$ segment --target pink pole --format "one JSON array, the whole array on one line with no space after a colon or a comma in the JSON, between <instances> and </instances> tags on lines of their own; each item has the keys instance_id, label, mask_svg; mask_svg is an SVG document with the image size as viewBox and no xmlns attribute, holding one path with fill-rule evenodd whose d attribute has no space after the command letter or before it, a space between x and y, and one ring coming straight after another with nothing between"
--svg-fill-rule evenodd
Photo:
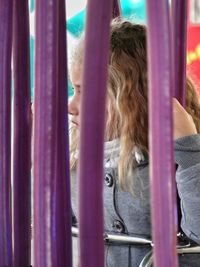
<instances>
[{"instance_id":1,"label":"pink pole","mask_svg":"<svg viewBox=\"0 0 200 267\"><path fill-rule=\"evenodd\" d=\"M173 189L174 171L173 140L172 133L172 81L171 68L172 64L171 41L169 15L169 5L168 0L153 0L146 1L147 5L148 31L148 42L149 82L149 111L150 115L149 119L150 129L150 160L151 198L153 235L154 249L154 267L178 267L176 252L176 231L174 211L174 187Z\"/></svg>"},{"instance_id":2,"label":"pink pole","mask_svg":"<svg viewBox=\"0 0 200 267\"><path fill-rule=\"evenodd\" d=\"M188 0L172 0L172 32L173 47L172 47L174 55L173 56L173 68L174 92L174 96L179 100L181 104L185 106L186 100L185 96L186 80L186 60L187 38L187 22L188 4Z\"/></svg>"},{"instance_id":3,"label":"pink pole","mask_svg":"<svg viewBox=\"0 0 200 267\"><path fill-rule=\"evenodd\" d=\"M71 228L72 217L71 212L70 184L69 160L68 125L68 115L67 111L68 103L68 94L67 90L68 86L67 81L67 55L66 32L65 1L59 1L59 36L58 34L59 41L59 49L58 56L59 60L58 73L58 77L57 106L57 139L56 137L57 145L57 154L56 165L57 169L56 186L56 261L56 265L52 266L67 266L72 267L72 251Z\"/></svg>"},{"instance_id":4,"label":"pink pole","mask_svg":"<svg viewBox=\"0 0 200 267\"><path fill-rule=\"evenodd\" d=\"M66 153L68 143L67 136L67 83L66 79L67 75L66 52L65 9L64 0L36 0L36 51L35 74L35 108L34 141L34 267L54 267L67 266L71 267L71 216L70 197L69 174L69 165Z\"/></svg>"},{"instance_id":5,"label":"pink pole","mask_svg":"<svg viewBox=\"0 0 200 267\"><path fill-rule=\"evenodd\" d=\"M113 0L112 16L113 18L120 17L122 16L122 12L120 2L120 0Z\"/></svg>"},{"instance_id":6,"label":"pink pole","mask_svg":"<svg viewBox=\"0 0 200 267\"><path fill-rule=\"evenodd\" d=\"M29 30L29 21L28 0L22 0L18 1L14 0L13 35L13 41L14 83L14 158L13 156L14 182L14 267L30 266L31 247L31 238L30 234L31 220L31 197L30 193L31 157L31 125L30 102L30 77Z\"/></svg>"},{"instance_id":7,"label":"pink pole","mask_svg":"<svg viewBox=\"0 0 200 267\"><path fill-rule=\"evenodd\" d=\"M80 242L80 254L81 258L80 267L100 267L104 266L104 252L103 231L104 227L103 220L103 203L102 198L103 176L103 151L104 137L105 117L106 91L109 45L109 33L112 8L112 0L89 0L87 10L85 45L85 54L83 70L82 98L81 111L81 129L79 172L79 182L80 186L79 193L79 212Z\"/></svg>"},{"instance_id":8,"label":"pink pole","mask_svg":"<svg viewBox=\"0 0 200 267\"><path fill-rule=\"evenodd\" d=\"M11 205L11 137L11 59L12 37L12 22L13 0L1 0L0 5L0 266L5 267L3 266L12 267L13 262L12 255L12 228Z\"/></svg>"}]
</instances>

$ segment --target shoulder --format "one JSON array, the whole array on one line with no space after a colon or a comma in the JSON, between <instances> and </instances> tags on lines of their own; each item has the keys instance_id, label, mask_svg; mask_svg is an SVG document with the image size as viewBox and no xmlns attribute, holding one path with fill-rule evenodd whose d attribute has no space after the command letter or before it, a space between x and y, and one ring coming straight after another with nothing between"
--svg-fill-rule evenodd
<instances>
[{"instance_id":1,"label":"shoulder","mask_svg":"<svg viewBox=\"0 0 200 267\"><path fill-rule=\"evenodd\" d=\"M190 167L194 166L200 163L200 134L194 134L196 135L191 135L179 138L174 141L175 155L175 160L179 167L179 171L181 169L186 169Z\"/></svg>"},{"instance_id":2,"label":"shoulder","mask_svg":"<svg viewBox=\"0 0 200 267\"><path fill-rule=\"evenodd\" d=\"M200 134L193 134L195 135L190 135L179 138L174 141L174 144L175 150L180 151L200 151Z\"/></svg>"}]
</instances>

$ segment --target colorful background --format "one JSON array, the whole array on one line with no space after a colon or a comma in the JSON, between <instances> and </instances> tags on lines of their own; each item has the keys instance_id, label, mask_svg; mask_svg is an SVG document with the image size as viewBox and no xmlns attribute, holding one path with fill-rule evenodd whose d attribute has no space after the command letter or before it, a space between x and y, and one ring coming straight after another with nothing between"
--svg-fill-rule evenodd
<instances>
[{"instance_id":1,"label":"colorful background","mask_svg":"<svg viewBox=\"0 0 200 267\"><path fill-rule=\"evenodd\" d=\"M200 0L189 0L189 13L188 42L187 57L188 69L190 73L195 80L200 86ZM84 27L84 23L86 10L86 6L87 0L66 0L66 6L67 22L66 24L68 44L68 54L70 54L71 50L77 39L83 31ZM145 0L121 0L121 4L123 17L130 19L135 22L146 23ZM29 0L30 20L30 41L31 63L31 93L32 99L34 94L34 56L35 34L34 26L35 24L34 20L35 16L35 4L34 0ZM71 85L69 80L69 96L72 95L72 90Z\"/></svg>"}]
</instances>

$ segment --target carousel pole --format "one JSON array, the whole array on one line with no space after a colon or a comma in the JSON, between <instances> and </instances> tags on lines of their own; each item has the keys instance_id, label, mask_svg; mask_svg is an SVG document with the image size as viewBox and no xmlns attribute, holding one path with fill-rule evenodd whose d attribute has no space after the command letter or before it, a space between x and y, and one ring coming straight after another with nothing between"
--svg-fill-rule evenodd
<instances>
[{"instance_id":1,"label":"carousel pole","mask_svg":"<svg viewBox=\"0 0 200 267\"><path fill-rule=\"evenodd\" d=\"M147 5L148 31L148 40L149 88L149 120L150 130L149 134L150 140L150 172L151 192L152 224L154 248L154 267L178 267L176 251L176 228L174 208L174 194L173 181L175 180L174 173L173 137L172 128L172 79L171 68L172 64L171 41L169 13L169 4L168 0L153 0L146 1Z\"/></svg>"},{"instance_id":2,"label":"carousel pole","mask_svg":"<svg viewBox=\"0 0 200 267\"><path fill-rule=\"evenodd\" d=\"M13 0L1 0L0 5L0 73L0 266L13 267L12 244L12 232L11 189L11 60L12 38L12 24Z\"/></svg>"},{"instance_id":3,"label":"carousel pole","mask_svg":"<svg viewBox=\"0 0 200 267\"><path fill-rule=\"evenodd\" d=\"M104 250L103 231L104 227L103 216L103 199L102 195L103 183L103 149L104 139L105 117L106 91L108 64L109 42L109 36L112 7L112 0L89 0L87 8L86 28L85 39L85 52L83 68L82 96L81 103L80 148L79 173L79 217L80 239L80 261L79 266L84 267L100 267L104 266Z\"/></svg>"},{"instance_id":4,"label":"carousel pole","mask_svg":"<svg viewBox=\"0 0 200 267\"><path fill-rule=\"evenodd\" d=\"M55 193L56 201L56 244L57 266L72 266L72 247L71 228L72 218L71 209L70 186L69 158L69 149L68 126L68 116L67 112L68 102L68 94L67 90L68 86L67 81L67 54L66 31L65 1L63 0L59 2L59 48L58 57L59 61L58 70L58 78L57 105L57 135L56 142L57 140L56 150L57 154L56 163L57 168L56 185L56 195Z\"/></svg>"},{"instance_id":5,"label":"carousel pole","mask_svg":"<svg viewBox=\"0 0 200 267\"><path fill-rule=\"evenodd\" d=\"M112 16L113 18L120 17L122 16L122 12L120 2L120 0L113 0Z\"/></svg>"},{"instance_id":6,"label":"carousel pole","mask_svg":"<svg viewBox=\"0 0 200 267\"><path fill-rule=\"evenodd\" d=\"M67 122L67 87L66 76L67 78L66 50L65 11L64 0L36 0L36 51L35 74L35 99L34 112L35 116L34 131L34 267L50 267L71 266L71 217L68 161L66 156L67 150L67 130L66 126Z\"/></svg>"},{"instance_id":7,"label":"carousel pole","mask_svg":"<svg viewBox=\"0 0 200 267\"><path fill-rule=\"evenodd\" d=\"M184 107L186 103L186 67L186 60L187 38L187 26L188 4L188 0L172 0L172 4L171 2L172 8L171 16L172 30L172 38L173 44L172 42L173 60L173 70L174 90L174 98L175 96Z\"/></svg>"},{"instance_id":8,"label":"carousel pole","mask_svg":"<svg viewBox=\"0 0 200 267\"><path fill-rule=\"evenodd\" d=\"M28 0L22 0L18 1L14 0L13 33L13 62L14 84L14 145L13 168L14 198L14 267L30 266L31 250L31 189L31 182L30 184L31 176L31 130L30 85L30 62L29 39L29 19Z\"/></svg>"}]
</instances>

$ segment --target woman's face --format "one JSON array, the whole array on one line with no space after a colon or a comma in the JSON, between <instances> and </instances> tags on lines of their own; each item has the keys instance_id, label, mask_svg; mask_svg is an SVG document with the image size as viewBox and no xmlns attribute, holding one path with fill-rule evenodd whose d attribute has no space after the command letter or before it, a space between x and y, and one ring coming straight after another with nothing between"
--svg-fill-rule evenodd
<instances>
[{"instance_id":1,"label":"woman's face","mask_svg":"<svg viewBox=\"0 0 200 267\"><path fill-rule=\"evenodd\" d=\"M81 130L80 129L80 104L81 100L82 84L82 69L80 66L74 65L71 70L70 75L71 82L73 87L74 94L73 95L69 100L68 107L68 112L70 115L70 122L77 130ZM106 120L107 118L107 108L106 110ZM78 135L79 131L77 133Z\"/></svg>"},{"instance_id":2,"label":"woman's face","mask_svg":"<svg viewBox=\"0 0 200 267\"><path fill-rule=\"evenodd\" d=\"M78 130L80 127L80 111L81 87L81 73L82 75L81 67L75 65L72 68L70 77L74 92L73 96L70 98L68 106L68 112L71 116L70 117L70 121Z\"/></svg>"}]
</instances>

